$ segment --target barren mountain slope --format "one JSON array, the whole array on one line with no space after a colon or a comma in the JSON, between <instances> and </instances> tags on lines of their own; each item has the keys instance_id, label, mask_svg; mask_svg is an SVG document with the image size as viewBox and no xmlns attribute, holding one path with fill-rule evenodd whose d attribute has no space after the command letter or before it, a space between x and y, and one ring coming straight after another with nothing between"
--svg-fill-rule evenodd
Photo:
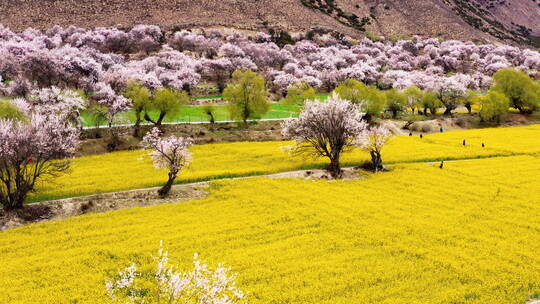
<instances>
[{"instance_id":1,"label":"barren mountain slope","mask_svg":"<svg viewBox=\"0 0 540 304\"><path fill-rule=\"evenodd\" d=\"M219 25L259 31L266 26L280 26L292 31L309 29L317 27L330 28L358 37L363 36L363 30L382 35L408 35L417 34L458 39L486 40L490 41L499 40L513 41L524 44L534 42L540 34L540 0L262 0L256 1L234 0L36 0L1 0L0 5L0 23L18 30L28 27L45 28L58 24L63 26L74 25L86 27L105 26L130 26L141 23L168 26L179 26L190 27Z\"/></svg>"},{"instance_id":2,"label":"barren mountain slope","mask_svg":"<svg viewBox=\"0 0 540 304\"><path fill-rule=\"evenodd\" d=\"M153 24L165 26L174 26L178 25L193 26L223 25L249 29L255 29L261 27L265 24L288 27L292 30L316 27L326 27L348 32L354 32L349 27L342 25L331 17L305 7L299 0L263 0L255 1L233 0L1 0L0 5L0 23L15 29L19 30L29 27L46 28L56 25L68 26L72 24L84 27L107 26L132 26L138 24Z\"/></svg>"}]
</instances>

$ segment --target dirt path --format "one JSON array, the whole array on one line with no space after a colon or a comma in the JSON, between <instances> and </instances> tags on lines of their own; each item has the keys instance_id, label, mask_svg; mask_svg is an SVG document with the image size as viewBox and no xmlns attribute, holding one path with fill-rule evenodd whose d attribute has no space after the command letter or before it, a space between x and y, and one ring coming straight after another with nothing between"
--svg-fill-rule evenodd
<instances>
[{"instance_id":1,"label":"dirt path","mask_svg":"<svg viewBox=\"0 0 540 304\"><path fill-rule=\"evenodd\" d=\"M205 198L208 194L207 189L210 183L210 181L187 184L175 185L171 191L170 195L165 198L161 198L156 194L159 187L155 188L148 188L78 197L47 201L26 205L25 209L7 213L0 209L0 231L2 231L35 223L47 221L58 220L90 213L99 213L135 207L143 207L171 203L176 203ZM316 170L302 170L257 176L233 178L234 179L244 179L257 177L280 178L330 179L332 178L326 171L318 169ZM362 178L357 169L353 168L343 168L343 179L348 180Z\"/></svg>"},{"instance_id":2,"label":"dirt path","mask_svg":"<svg viewBox=\"0 0 540 304\"><path fill-rule=\"evenodd\" d=\"M89 213L94 213L138 207L180 202L203 198L207 195L206 189L210 182L197 183L181 185L175 185L167 198L162 199L157 194L158 188L150 188L125 191L72 198L41 202L28 205L22 210L7 213L0 210L0 231L27 225L33 223L62 219Z\"/></svg>"}]
</instances>

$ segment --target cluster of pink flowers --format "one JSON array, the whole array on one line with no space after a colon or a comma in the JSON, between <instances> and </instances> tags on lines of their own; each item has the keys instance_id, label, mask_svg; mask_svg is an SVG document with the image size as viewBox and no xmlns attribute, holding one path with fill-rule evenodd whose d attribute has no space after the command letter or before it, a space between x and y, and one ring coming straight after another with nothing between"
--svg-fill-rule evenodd
<instances>
[{"instance_id":1,"label":"cluster of pink flowers","mask_svg":"<svg viewBox=\"0 0 540 304\"><path fill-rule=\"evenodd\" d=\"M398 71L412 81L424 76L419 74L444 76L449 73L489 76L503 68L513 67L530 72L540 70L540 54L536 51L509 46L477 45L471 42L451 41L440 42L436 39L426 39L416 36L411 39L394 42L376 42L366 39L351 44L351 39L314 41L300 40L294 45L287 45L281 48L272 42L270 35L259 33L251 38L237 33L225 36L216 31L196 33L181 31L166 35L159 27L140 25L128 31L112 28L98 28L90 30L73 27L65 28L55 27L45 31L30 29L20 33L15 33L0 25L0 75L5 80L17 79L22 75L33 82L38 82L41 86L62 85L91 89L96 82L108 82L118 93L119 83L125 84L129 79L136 79L150 88L167 87L185 89L197 84L201 78L224 72L229 75L236 69L250 69L262 72L276 87L277 91L283 91L294 82L305 81L317 87L332 88L345 79L354 79L367 83L375 83L382 80L392 87L395 82L392 73ZM485 81L476 76L475 86L485 86ZM136 52L145 52L148 56L126 56ZM397 83L402 88L404 83Z\"/></svg>"},{"instance_id":2,"label":"cluster of pink flowers","mask_svg":"<svg viewBox=\"0 0 540 304\"><path fill-rule=\"evenodd\" d=\"M151 156L156 169L167 169L173 172L179 172L181 168L189 163L191 159L191 154L188 149L192 144L192 140L188 138L171 136L166 138L159 137L161 133L158 128L154 128L149 132L147 133L142 142L143 146L148 149L152 149Z\"/></svg>"},{"instance_id":3,"label":"cluster of pink flowers","mask_svg":"<svg viewBox=\"0 0 540 304\"><path fill-rule=\"evenodd\" d=\"M48 87L55 86L94 92L108 85L118 96L130 80L135 80L150 89L165 87L188 91L202 80L217 82L221 91L236 69L249 69L261 72L276 93L285 93L289 87L300 81L330 91L345 79L354 79L369 84L378 84L401 89L414 85L424 89L433 89L450 77L471 89L480 89L491 85L491 75L500 69L512 67L534 74L540 69L540 52L511 46L479 45L469 42L426 39L416 36L409 40L377 42L366 39L361 40L324 38L317 36L311 41L299 35L295 44L281 47L274 43L271 36L263 33L247 36L236 33L226 36L216 31L198 33L186 31L167 33L155 26L140 25L128 30L109 28L84 29L75 27L62 28L57 26L45 31L30 29L16 33L0 25L0 76L4 83L0 87L0 91L5 95L25 96L36 87Z\"/></svg>"},{"instance_id":4,"label":"cluster of pink flowers","mask_svg":"<svg viewBox=\"0 0 540 304\"><path fill-rule=\"evenodd\" d=\"M347 100L341 99L336 93L328 98L327 102L315 101L306 101L303 110L297 119L291 119L286 121L283 125L283 135L294 140L300 145L308 141L334 137L333 132L338 132L337 136L347 139L352 139L358 136L367 126L366 122L362 119L363 115L360 110L359 106L353 104Z\"/></svg>"},{"instance_id":5,"label":"cluster of pink flowers","mask_svg":"<svg viewBox=\"0 0 540 304\"><path fill-rule=\"evenodd\" d=\"M73 127L58 115L45 115L37 113L30 113L28 118L24 121L15 121L4 119L0 119L0 165L0 205L7 209L22 208L28 194L32 190L39 179L48 176L54 176L68 168L69 164L69 158L73 156L79 142L79 134Z\"/></svg>"}]
</instances>

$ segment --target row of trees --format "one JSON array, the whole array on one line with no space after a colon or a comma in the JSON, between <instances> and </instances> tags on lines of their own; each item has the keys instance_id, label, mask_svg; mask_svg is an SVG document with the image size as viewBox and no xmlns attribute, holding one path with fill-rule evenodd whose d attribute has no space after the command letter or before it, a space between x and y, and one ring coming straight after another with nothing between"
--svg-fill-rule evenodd
<instances>
[{"instance_id":1,"label":"row of trees","mask_svg":"<svg viewBox=\"0 0 540 304\"><path fill-rule=\"evenodd\" d=\"M37 181L43 178L56 176L69 168L70 160L79 144L79 133L76 127L82 110L87 102L92 103L91 108L98 112L104 104L111 104L100 114L108 118L111 126L113 117L119 112L133 106L137 116L136 131L143 117L159 126L164 117L174 111L188 98L186 93L164 88L158 89L152 92L137 83L130 83L128 88L124 93L125 97L117 95L105 89L96 91L86 100L73 91L56 88L37 90L29 94L27 99L18 98L12 101L0 101L0 157L0 203L8 210L22 208L28 194L34 190ZM161 132L157 127L143 137L142 146L153 151L151 155L154 165L158 169L166 169L168 173L168 181L159 191L159 196L167 196L182 167L189 163L191 156L187 148L192 144L190 139L172 136L165 138L160 138ZM267 97L263 79L252 71L237 71L234 76L235 81L227 89L225 94L230 101L231 112L246 122L248 118L268 110ZM155 121L148 116L150 111L156 111L159 117Z\"/></svg>"},{"instance_id":2,"label":"row of trees","mask_svg":"<svg viewBox=\"0 0 540 304\"><path fill-rule=\"evenodd\" d=\"M0 89L5 95L26 97L33 89L54 86L82 90L89 94L101 89L120 95L132 80L151 90L166 88L189 92L200 81L215 82L220 90L224 90L234 71L240 69L249 69L259 72L273 92L284 94L292 84L303 81L318 90L330 91L347 79L352 79L382 88L392 87L400 90L413 85L425 90L449 78L464 85L468 90L490 87L491 75L500 69L513 67L529 73L536 73L540 67L540 53L508 46L478 45L469 42L445 41L415 37L411 40L384 43L365 40L358 41L329 39L316 42L299 38L296 43L283 46L274 43L271 36L261 33L254 36L235 34L224 36L217 32L199 34L183 31L167 35L163 30L154 26L138 26L128 31L112 28L100 28L89 30L71 27L66 29L58 27L45 31L29 29L19 34L0 26Z\"/></svg>"},{"instance_id":3,"label":"row of trees","mask_svg":"<svg viewBox=\"0 0 540 304\"><path fill-rule=\"evenodd\" d=\"M483 120L496 120L511 107L516 109L522 113L529 114L540 108L540 84L532 80L529 76L522 72L514 69L502 69L494 75L494 83L487 95L471 90L450 78L435 85L429 89L423 90L413 85L401 90L394 88L383 90L365 84L356 80L350 79L343 82L334 90L340 97L350 101L354 104L364 104L365 120L370 121L373 117L377 117L387 111L392 113L392 117L396 118L398 114L409 110L414 114L416 110L420 114L428 115L428 112L435 115L438 109L444 108L444 115L450 115L458 106L463 105L471 114L473 106L478 106L480 110L480 115ZM315 89L303 81L290 87L284 101L286 103L301 105L307 100L315 99Z\"/></svg>"},{"instance_id":4,"label":"row of trees","mask_svg":"<svg viewBox=\"0 0 540 304\"><path fill-rule=\"evenodd\" d=\"M0 103L3 110L0 120L0 201L6 209L21 208L29 192L33 190L37 180L45 176L53 176L68 169L70 158L77 147L79 135L74 126L84 101L78 95L56 89L43 89L27 100L17 99L11 103ZM412 86L403 92L393 89L383 92L350 79L339 86L334 94L325 101L305 100L304 96L313 96L313 90L305 85L295 87L287 98L296 102L304 100L303 109L298 119L287 120L283 125L283 134L297 142L293 149L297 153L313 153L331 160L327 170L336 178L341 176L340 154L353 146L358 146L370 153L374 170L382 169L381 149L390 136L389 132L383 128L368 128L369 118L384 107L384 101L389 110L395 113L408 105L413 109L416 104L410 100L423 101L430 96L435 96L433 92L426 93ZM538 101L539 85L515 70L502 70L495 75L495 84L487 95L481 99L480 118L487 120L497 119L512 106L519 110L534 110L538 106L529 102ZM182 167L189 163L190 155L188 148L192 143L190 139L174 137L160 138L160 130L156 127L143 138L142 146L153 150L152 157L156 168L168 170L168 181L159 192L162 197L167 195ZM236 71L233 82L225 91L226 98L230 100L231 111L244 121L267 110L266 91L263 78L251 71ZM169 90L156 91L153 98L145 88L134 84L128 92L133 101L143 100L140 114L148 109L148 102L155 103L153 107L186 96ZM108 99L100 96L97 100Z\"/></svg>"},{"instance_id":5,"label":"row of trees","mask_svg":"<svg viewBox=\"0 0 540 304\"><path fill-rule=\"evenodd\" d=\"M79 135L69 116L55 107L55 103L47 104L47 100L43 99L43 103L30 103L25 100L20 99L9 106L9 117L0 117L0 203L8 210L22 208L28 194L33 191L38 180L45 177L53 177L67 169L79 142ZM353 143L370 152L375 170L382 168L382 160L380 151L389 134L386 130L374 128L368 129L359 107L334 95L326 102L308 101L299 119L287 121L284 125L284 134L296 140L298 144L295 149L298 153L312 148L321 156L327 157L332 161L328 169L336 179L341 173L339 162L341 152ZM144 137L142 146L152 150L151 155L154 165L158 169L166 169L168 173L167 183L158 191L160 196L166 196L182 168L189 163L191 156L188 149L192 143L190 139L171 136L162 139L159 128L155 128ZM243 76L237 86L230 88L236 92L234 99L246 101L243 109L240 104L234 105L244 111L252 105L257 106L261 80L252 71L238 73Z\"/></svg>"}]
</instances>

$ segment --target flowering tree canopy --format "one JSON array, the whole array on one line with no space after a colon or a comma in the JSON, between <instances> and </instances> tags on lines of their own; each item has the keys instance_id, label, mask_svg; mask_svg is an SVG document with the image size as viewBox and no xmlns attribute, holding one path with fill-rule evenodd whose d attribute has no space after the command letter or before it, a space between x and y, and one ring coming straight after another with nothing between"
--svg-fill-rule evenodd
<instances>
[{"instance_id":1,"label":"flowering tree canopy","mask_svg":"<svg viewBox=\"0 0 540 304\"><path fill-rule=\"evenodd\" d=\"M145 276L137 271L137 266L133 264L120 273L111 281L107 281L105 286L108 297L116 303L128 304L159 303L168 303L233 304L247 303L244 292L236 286L236 275L229 269L220 264L216 269L212 269L199 259L198 254L194 255L193 267L191 271L182 272L175 270L173 266L169 266L169 254L160 247L157 258L157 265L153 276Z\"/></svg>"},{"instance_id":2,"label":"flowering tree canopy","mask_svg":"<svg viewBox=\"0 0 540 304\"><path fill-rule=\"evenodd\" d=\"M40 114L32 114L27 122L0 119L0 203L7 209L13 209L22 208L29 192L33 191L36 183L39 179L49 176L53 177L67 169L70 163L69 159L74 153L79 141L79 133L63 119L58 116L47 116Z\"/></svg>"},{"instance_id":3,"label":"flowering tree canopy","mask_svg":"<svg viewBox=\"0 0 540 304\"><path fill-rule=\"evenodd\" d=\"M172 136L165 138L160 138L160 130L157 128L153 128L143 139L142 144L144 148L153 150L150 154L152 158L155 169L166 169L168 172L168 181L158 192L159 195L163 197L168 194L178 174L183 167L189 164L191 157L191 153L187 150L192 144L192 139Z\"/></svg>"},{"instance_id":4,"label":"flowering tree canopy","mask_svg":"<svg viewBox=\"0 0 540 304\"><path fill-rule=\"evenodd\" d=\"M85 101L77 92L70 90L62 90L57 87L52 87L32 91L28 99L30 106L34 112L40 113L48 116L55 115L65 118L75 125L80 125L80 113L85 107Z\"/></svg>"},{"instance_id":5,"label":"flowering tree canopy","mask_svg":"<svg viewBox=\"0 0 540 304\"><path fill-rule=\"evenodd\" d=\"M367 125L362 119L363 114L360 111L360 106L353 104L347 100L341 99L338 95L334 94L328 98L327 102L315 101L307 101L304 108L298 119L290 119L283 123L283 135L296 141L293 150L296 153L306 153L322 157L326 157L330 159L330 164L327 169L335 179L341 176L340 157L342 152L353 145L355 138L364 131Z\"/></svg>"},{"instance_id":6,"label":"flowering tree canopy","mask_svg":"<svg viewBox=\"0 0 540 304\"><path fill-rule=\"evenodd\" d=\"M454 77L443 78L438 81L433 83L433 86L428 89L437 93L438 97L445 109L444 115L450 115L453 110L458 106L458 100L466 96L467 90L466 86L461 82L460 82L456 76L452 76Z\"/></svg>"},{"instance_id":7,"label":"flowering tree canopy","mask_svg":"<svg viewBox=\"0 0 540 304\"><path fill-rule=\"evenodd\" d=\"M359 135L355 142L358 147L367 152L370 153L373 169L376 171L383 169L381 152L383 147L386 143L392 136L388 129L382 126L366 129Z\"/></svg>"},{"instance_id":8,"label":"flowering tree canopy","mask_svg":"<svg viewBox=\"0 0 540 304\"><path fill-rule=\"evenodd\" d=\"M96 100L99 105L105 106L108 110L108 122L109 128L113 128L112 127L115 115L121 112L128 110L132 104L131 100L128 99L121 95L116 94L116 93L111 87L111 86L103 83L99 83L96 87L96 91L95 91L92 99Z\"/></svg>"}]
</instances>

